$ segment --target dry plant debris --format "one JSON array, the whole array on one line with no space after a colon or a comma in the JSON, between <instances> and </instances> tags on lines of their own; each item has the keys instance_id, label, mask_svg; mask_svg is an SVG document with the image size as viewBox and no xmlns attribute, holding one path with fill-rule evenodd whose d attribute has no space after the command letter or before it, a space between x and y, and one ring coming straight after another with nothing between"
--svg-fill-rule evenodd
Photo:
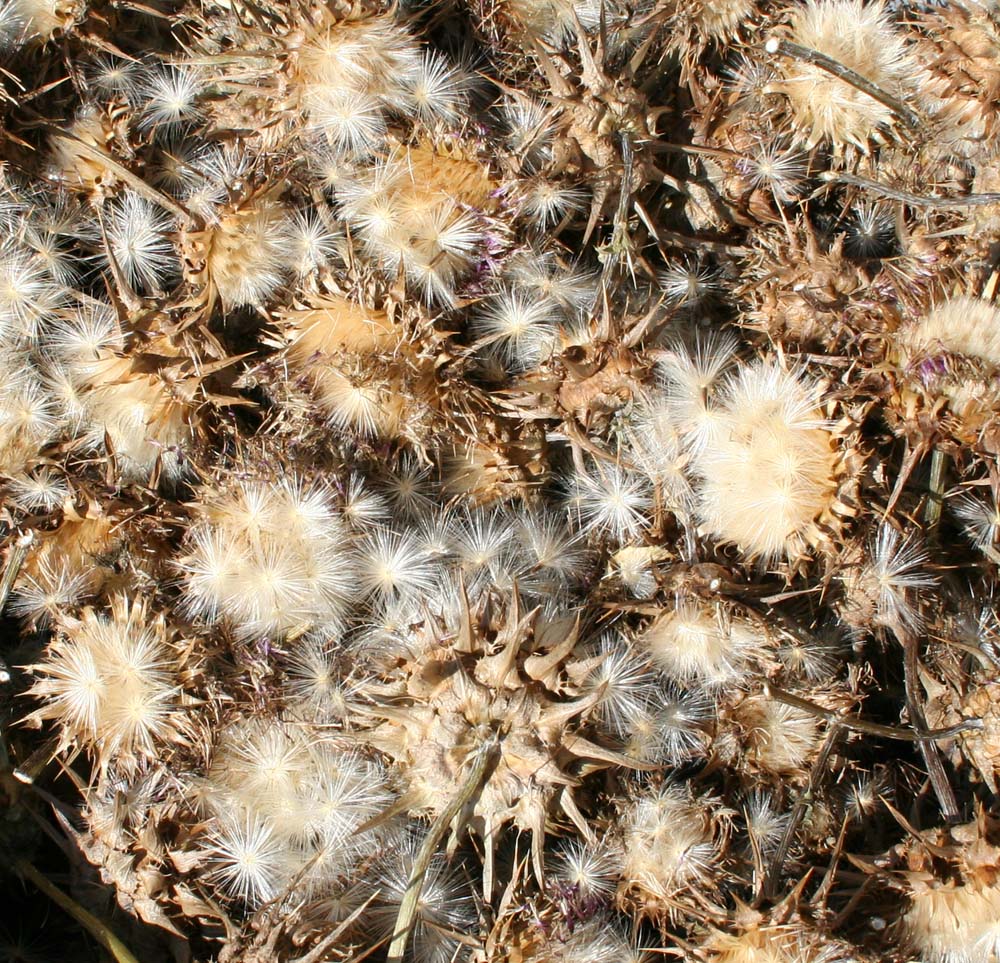
<instances>
[{"instance_id":1,"label":"dry plant debris","mask_svg":"<svg viewBox=\"0 0 1000 963\"><path fill-rule=\"evenodd\" d=\"M96 959L188 963L653 963L998 963L1000 959L1000 624L994 599L1000 576L1000 5L994 0L356 0L0 0L0 805L0 861L20 922L0 925L0 960Z\"/></svg>"}]
</instances>

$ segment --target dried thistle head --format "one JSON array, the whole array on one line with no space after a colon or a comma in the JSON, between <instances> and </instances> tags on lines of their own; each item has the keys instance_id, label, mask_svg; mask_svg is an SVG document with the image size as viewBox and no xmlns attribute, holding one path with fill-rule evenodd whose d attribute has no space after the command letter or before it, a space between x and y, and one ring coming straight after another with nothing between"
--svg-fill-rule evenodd
<instances>
[{"instance_id":1,"label":"dried thistle head","mask_svg":"<svg viewBox=\"0 0 1000 963\"><path fill-rule=\"evenodd\" d=\"M901 874L908 885L909 905L898 924L899 933L906 947L932 963L946 963L958 959L987 961L995 957L1000 949L997 921L1000 904L1000 888L998 884L999 852L994 842L996 828L993 821L980 810L977 820L968 824L925 832L920 839L901 844L894 853L903 863Z\"/></svg>"},{"instance_id":2,"label":"dried thistle head","mask_svg":"<svg viewBox=\"0 0 1000 963\"><path fill-rule=\"evenodd\" d=\"M41 450L58 437L64 414L49 394L38 372L27 363L18 367L12 366L3 372L4 384L0 392L0 471L9 476L22 476L41 460Z\"/></svg>"},{"instance_id":3,"label":"dried thistle head","mask_svg":"<svg viewBox=\"0 0 1000 963\"><path fill-rule=\"evenodd\" d=\"M919 592L936 584L936 577L924 569L929 559L920 542L919 536L911 532L904 535L888 523L882 523L866 550L857 546L845 556L845 566L841 577L844 588L844 597L840 606L840 616L852 630L860 632L870 631L874 627L890 630L897 635L917 630L922 624L919 602Z\"/></svg>"},{"instance_id":4,"label":"dried thistle head","mask_svg":"<svg viewBox=\"0 0 1000 963\"><path fill-rule=\"evenodd\" d=\"M42 662L32 668L39 677L30 692L44 704L28 717L38 722L51 718L60 725L62 748L72 746L92 752L102 773L113 767L127 774L156 759L166 745L183 740L179 678L180 655L172 643L162 614L149 618L144 603L118 596L113 599L109 613L103 615L88 607L77 620L65 615L58 620L55 635Z\"/></svg>"},{"instance_id":5,"label":"dried thistle head","mask_svg":"<svg viewBox=\"0 0 1000 963\"><path fill-rule=\"evenodd\" d=\"M997 66L997 55L1000 50L1000 33L994 16L987 6L974 3L926 9L917 14L917 41L914 51L924 68L920 86L921 104L933 119L933 136L927 138L923 153L935 164L958 156L972 160L978 165L986 166L994 151L992 144L997 127L997 97L1000 92L1000 73Z\"/></svg>"},{"instance_id":6,"label":"dried thistle head","mask_svg":"<svg viewBox=\"0 0 1000 963\"><path fill-rule=\"evenodd\" d=\"M388 806L391 800L382 769L345 746L324 737L297 719L240 718L233 720L216 734L206 772L192 781L188 792L210 821L207 834L198 842L200 869L206 882L225 898L251 908L294 891L313 900L334 894L359 860L372 858L396 831L391 819L374 828L358 831L361 826Z\"/></svg>"},{"instance_id":7,"label":"dried thistle head","mask_svg":"<svg viewBox=\"0 0 1000 963\"><path fill-rule=\"evenodd\" d=\"M752 0L699 0L689 3L674 1L658 6L656 20L664 34L664 45L667 51L677 56L682 66L681 80L698 87L703 83L699 68L704 72L704 55L712 48L723 48L738 37L743 29L751 25L758 8Z\"/></svg>"},{"instance_id":8,"label":"dried thistle head","mask_svg":"<svg viewBox=\"0 0 1000 963\"><path fill-rule=\"evenodd\" d=\"M717 932L708 938L702 949L710 963L795 963L855 963L860 958L854 947L825 935L800 920L784 923L773 923L762 920L757 924L746 927L738 932Z\"/></svg>"},{"instance_id":9,"label":"dried thistle head","mask_svg":"<svg viewBox=\"0 0 1000 963\"><path fill-rule=\"evenodd\" d=\"M982 664L970 669L948 652L938 654L934 673L927 669L922 676L922 684L927 696L926 711L928 725L938 728L964 724L968 726L946 748L955 765L969 765L993 793L997 791L1000 768L1000 694L993 680L993 662L985 657L994 628L992 611L988 609L973 619L971 625L963 625L964 619L949 620L948 628L957 639L968 638L971 645L984 653Z\"/></svg>"},{"instance_id":10,"label":"dried thistle head","mask_svg":"<svg viewBox=\"0 0 1000 963\"><path fill-rule=\"evenodd\" d=\"M941 355L952 354L980 361L992 367L1000 366L1000 311L992 302L985 299L965 296L954 296L934 306L915 322L901 328L896 337L902 364L913 365Z\"/></svg>"},{"instance_id":11,"label":"dried thistle head","mask_svg":"<svg viewBox=\"0 0 1000 963\"><path fill-rule=\"evenodd\" d=\"M3 36L4 46L12 42L19 44L29 41L48 42L59 32L69 30L82 17L85 5L79 0L10 0L8 5L9 9L4 12L4 20L8 22L7 30L10 35Z\"/></svg>"},{"instance_id":12,"label":"dried thistle head","mask_svg":"<svg viewBox=\"0 0 1000 963\"><path fill-rule=\"evenodd\" d=\"M306 379L318 406L329 425L354 432L363 437L392 437L406 428L404 381L410 359L405 329L383 310L369 308L342 296L326 295L312 299L308 307L286 309L278 315L286 348L284 356L293 383L298 378ZM285 391L294 384L284 385L279 381L275 388Z\"/></svg>"},{"instance_id":13,"label":"dried thistle head","mask_svg":"<svg viewBox=\"0 0 1000 963\"><path fill-rule=\"evenodd\" d=\"M286 277L290 220L289 213L273 189L257 192L245 200L227 205L217 211L213 220L205 226L183 230L180 239L180 247L184 260L185 277L209 309L218 301L225 312L243 306L262 306L282 283Z\"/></svg>"},{"instance_id":14,"label":"dried thistle head","mask_svg":"<svg viewBox=\"0 0 1000 963\"><path fill-rule=\"evenodd\" d=\"M163 341L148 348L148 354L137 347L130 352L102 349L89 359L66 368L77 392L84 432L78 443L88 449L104 449L114 463L116 474L125 481L154 483L160 479L174 483L190 471L189 457L199 437L196 394L202 379L197 373L191 374L191 363ZM157 358L152 365L146 358Z\"/></svg>"},{"instance_id":15,"label":"dried thistle head","mask_svg":"<svg viewBox=\"0 0 1000 963\"><path fill-rule=\"evenodd\" d=\"M714 423L707 425L708 436L694 455L691 466L696 477L694 503L702 528L724 542L735 543L748 558L774 559L801 556L809 545L824 541L820 523L830 521L837 496L835 441L820 408L822 386L785 367L776 359L762 359L739 367L720 391Z\"/></svg>"},{"instance_id":16,"label":"dried thistle head","mask_svg":"<svg viewBox=\"0 0 1000 963\"><path fill-rule=\"evenodd\" d=\"M914 322L903 327L896 333L892 355L902 370L898 404L900 415L910 424L929 416L955 438L964 442L975 442L989 426L1000 401L994 374L1000 365L1000 343L995 332L1000 314L991 302L980 298L957 296L938 303Z\"/></svg>"},{"instance_id":17,"label":"dried thistle head","mask_svg":"<svg viewBox=\"0 0 1000 963\"><path fill-rule=\"evenodd\" d=\"M187 533L184 555L175 562L182 578L183 608L196 618L225 621L239 639L274 639L311 632L336 631L340 626L356 576L356 566L347 533L326 485L293 475L277 479L266 474L220 485L218 489L204 492L194 508L196 518Z\"/></svg>"},{"instance_id":18,"label":"dried thistle head","mask_svg":"<svg viewBox=\"0 0 1000 963\"><path fill-rule=\"evenodd\" d=\"M725 855L731 815L718 798L698 795L682 784L668 782L658 787L635 793L625 806L622 816L623 838L622 879L619 886L619 904L664 926L667 921L675 922L689 913L698 914L699 907L710 901L726 878Z\"/></svg>"},{"instance_id":19,"label":"dried thistle head","mask_svg":"<svg viewBox=\"0 0 1000 963\"><path fill-rule=\"evenodd\" d=\"M695 597L679 597L655 619L639 639L653 664L670 678L682 683L715 688L739 683L758 666L765 663L774 641L762 626L749 620L731 606L720 602L711 602Z\"/></svg>"},{"instance_id":20,"label":"dried thistle head","mask_svg":"<svg viewBox=\"0 0 1000 963\"><path fill-rule=\"evenodd\" d=\"M460 284L470 277L478 259L489 256L489 245L501 246L502 227L486 217L495 204L491 196L496 187L490 178L488 168L475 155L466 156L459 144L451 149L446 141L438 146L391 147L370 166L360 167L337 183L336 196L341 214L371 260L392 279L401 274L411 287L429 304L454 305Z\"/></svg>"},{"instance_id":21,"label":"dried thistle head","mask_svg":"<svg viewBox=\"0 0 1000 963\"><path fill-rule=\"evenodd\" d=\"M788 705L763 695L751 694L728 699L728 705L719 709L719 724L712 746L719 757L738 770L756 772L782 779L802 782L807 779L811 764L819 751L822 735L822 722L815 714L801 708ZM846 702L841 694L834 692L817 693L810 689L809 697L826 704L825 708L846 707Z\"/></svg>"},{"instance_id":22,"label":"dried thistle head","mask_svg":"<svg viewBox=\"0 0 1000 963\"><path fill-rule=\"evenodd\" d=\"M759 284L748 285L747 293L752 302L747 319L780 343L793 342L803 346L822 345L828 350L839 350L865 331L881 332L887 324L896 322L892 306L874 297L870 278L863 265L845 254L851 236L849 231L825 246L808 223L799 219L790 241L784 230L754 232L753 274L761 279ZM863 309L859 302L864 296Z\"/></svg>"},{"instance_id":23,"label":"dried thistle head","mask_svg":"<svg viewBox=\"0 0 1000 963\"><path fill-rule=\"evenodd\" d=\"M50 151L52 173L71 190L77 190L99 199L116 184L117 178L95 153L110 157L119 137L119 133L106 110L99 105L94 103L82 105L68 127L68 137L53 136Z\"/></svg>"},{"instance_id":24,"label":"dried thistle head","mask_svg":"<svg viewBox=\"0 0 1000 963\"><path fill-rule=\"evenodd\" d=\"M516 603L482 605L474 609L462 598L454 627L428 614L411 639L411 654L396 665L384 683L370 687L371 706L363 712L374 724L363 737L393 759L411 810L437 814L457 795L479 755L495 741L499 757L471 808L470 828L485 841L488 877L498 836L509 823L532 833L532 855L536 875L542 880L542 855L547 821L557 808L585 834L590 835L572 794L581 781L579 773L615 765L635 765L616 748L601 744L590 716L605 697L604 687L589 687L586 679L595 660L584 658L578 647L578 625L570 614L542 623L537 610L524 615Z\"/></svg>"},{"instance_id":25,"label":"dried thistle head","mask_svg":"<svg viewBox=\"0 0 1000 963\"><path fill-rule=\"evenodd\" d=\"M857 73L883 91L895 97L904 96L917 73L917 67L883 2L866 5L859 0L809 0L806 4L794 9L787 32L789 39L796 44L826 56ZM898 120L891 108L825 69L806 60L788 59L779 63L779 78L771 83L770 90L780 92L788 98L791 121L798 137L810 148L826 139L838 151L850 146L866 152L872 139L893 130Z\"/></svg>"}]
</instances>

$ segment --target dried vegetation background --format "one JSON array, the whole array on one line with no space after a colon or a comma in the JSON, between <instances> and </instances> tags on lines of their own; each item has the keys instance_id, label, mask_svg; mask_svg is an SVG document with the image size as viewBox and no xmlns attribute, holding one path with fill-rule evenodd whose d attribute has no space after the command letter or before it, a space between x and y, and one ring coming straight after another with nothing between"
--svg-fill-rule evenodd
<instances>
[{"instance_id":1,"label":"dried vegetation background","mask_svg":"<svg viewBox=\"0 0 1000 963\"><path fill-rule=\"evenodd\" d=\"M1000 630L993 599L1000 556L1000 369L998 124L1000 9L993 0L926 3L718 0L443 0L431 4L5 0L0 6L0 470L4 548L0 682L0 856L6 896L0 959L473 963L844 963L857 960L993 963L999 959Z\"/></svg>"}]
</instances>

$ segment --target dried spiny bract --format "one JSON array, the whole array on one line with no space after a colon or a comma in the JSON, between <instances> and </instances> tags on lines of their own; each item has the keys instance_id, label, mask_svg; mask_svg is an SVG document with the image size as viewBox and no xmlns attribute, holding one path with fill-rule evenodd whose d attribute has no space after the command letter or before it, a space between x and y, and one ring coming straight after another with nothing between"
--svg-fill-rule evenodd
<instances>
[{"instance_id":1,"label":"dried spiny bract","mask_svg":"<svg viewBox=\"0 0 1000 963\"><path fill-rule=\"evenodd\" d=\"M292 475L281 480L247 479L215 492L206 492L195 508L195 520L188 532L187 553L175 563L182 576L182 605L198 619L226 621L238 639L275 638L306 632L336 631L356 584L356 563L351 551L349 536L324 486L307 482Z\"/></svg>"},{"instance_id":2,"label":"dried spiny bract","mask_svg":"<svg viewBox=\"0 0 1000 963\"><path fill-rule=\"evenodd\" d=\"M997 56L1000 49L1000 30L989 6L978 3L923 8L917 15L915 54L924 68L919 83L920 105L933 117L934 136L927 139L922 152L933 164L959 157L973 160L980 171L987 172L995 150L994 141L997 125L997 104L1000 79Z\"/></svg>"},{"instance_id":3,"label":"dried spiny bract","mask_svg":"<svg viewBox=\"0 0 1000 963\"><path fill-rule=\"evenodd\" d=\"M881 333L894 314L889 306L882 310L878 300L872 298L872 284L864 266L844 253L852 236L850 225L829 244L824 244L809 222L799 216L795 222L790 244L785 231L759 232L754 236L757 249L753 273L760 283L748 285L752 305L746 319L759 327L774 341L785 344L790 341L802 345L821 345L837 348L854 338L859 330Z\"/></svg>"},{"instance_id":4,"label":"dried spiny bract","mask_svg":"<svg viewBox=\"0 0 1000 963\"><path fill-rule=\"evenodd\" d=\"M246 200L225 206L217 210L212 221L202 228L185 230L181 236L181 247L185 261L185 277L210 309L218 300L226 312L245 305L261 307L282 283L289 269L290 214L278 197L275 190L257 193Z\"/></svg>"},{"instance_id":5,"label":"dried spiny bract","mask_svg":"<svg viewBox=\"0 0 1000 963\"><path fill-rule=\"evenodd\" d=\"M900 846L907 863L903 874L909 883L909 907L899 921L900 932L906 947L930 963L992 963L1000 952L1000 933L997 922L1000 911L1000 888L996 881L1000 854L991 841L995 828L987 817L981 816L977 822L952 828L927 831L923 836L925 840ZM924 845L934 845L933 857Z\"/></svg>"},{"instance_id":6,"label":"dried spiny bract","mask_svg":"<svg viewBox=\"0 0 1000 963\"><path fill-rule=\"evenodd\" d=\"M965 758L992 792L997 793L1000 770L1000 689L995 683L992 671L980 669L967 676L963 670L956 684L950 680L940 681L926 673L922 684L928 696L926 704L926 715L929 725L937 728L962 724L976 719L981 725L962 732L953 744L949 754L958 764ZM984 627L977 626L975 641L979 645Z\"/></svg>"},{"instance_id":7,"label":"dried spiny bract","mask_svg":"<svg viewBox=\"0 0 1000 963\"><path fill-rule=\"evenodd\" d=\"M78 418L84 430L78 443L91 451L103 449L114 461L117 474L122 480L149 483L157 472L165 481L178 481L189 469L188 458L198 438L197 392L202 380L193 363L165 339L156 338L141 347L137 344L129 351L104 346L90 352L82 341L72 350L68 345L63 352L62 370L66 379L64 387L67 403L79 407Z\"/></svg>"},{"instance_id":8,"label":"dried spiny bract","mask_svg":"<svg viewBox=\"0 0 1000 963\"><path fill-rule=\"evenodd\" d=\"M366 308L346 298L328 295L313 300L309 307L285 310L278 316L289 344L285 351L289 369L308 378L317 404L331 426L369 437L394 437L406 428L406 396L403 384L405 344L401 327L390 321L385 311ZM388 359L383 365L376 362L383 358Z\"/></svg>"},{"instance_id":9,"label":"dried spiny bract","mask_svg":"<svg viewBox=\"0 0 1000 963\"><path fill-rule=\"evenodd\" d=\"M392 821L375 830L358 831L359 827L391 802L382 771L356 754L314 735L298 721L253 719L236 721L221 732L206 775L194 780L190 789L204 811L213 818L210 832L202 841L203 867L207 880L228 897L252 907L292 890L316 897L333 893L358 859L371 857L384 843Z\"/></svg>"},{"instance_id":10,"label":"dried spiny bract","mask_svg":"<svg viewBox=\"0 0 1000 963\"><path fill-rule=\"evenodd\" d=\"M44 704L29 717L35 720L53 719L60 725L62 745L79 747L93 753L103 773L111 766L128 773L160 757L164 745L181 739L180 662L177 650L170 644L162 616L150 619L143 604L119 596L112 600L111 611L105 615L87 608L79 620L64 616L58 619L56 636L50 644L44 660L32 668L39 678L30 692Z\"/></svg>"},{"instance_id":11,"label":"dried spiny bract","mask_svg":"<svg viewBox=\"0 0 1000 963\"><path fill-rule=\"evenodd\" d=\"M83 13L83 3L78 0L8 0L4 3L0 25L0 47L19 46L27 41L49 41L58 31L70 29L75 21Z\"/></svg>"},{"instance_id":12,"label":"dried spiny bract","mask_svg":"<svg viewBox=\"0 0 1000 963\"><path fill-rule=\"evenodd\" d=\"M796 558L825 537L819 523L830 520L836 493L834 438L820 411L821 388L798 373L787 370L775 359L765 359L744 365L724 384L702 446L693 452L692 467L698 479L695 486L696 509L703 529L724 542L734 543L747 557L770 561Z\"/></svg>"},{"instance_id":13,"label":"dried spiny bract","mask_svg":"<svg viewBox=\"0 0 1000 963\"><path fill-rule=\"evenodd\" d=\"M1000 402L995 376L1000 364L1000 311L992 302L979 298L959 296L947 299L935 306L916 322L901 329L895 338L898 360L917 396L928 395L930 403L944 397L956 419L948 422L962 438L974 441L980 429L988 424ZM916 413L913 395L904 391L902 400L903 414L911 416Z\"/></svg>"},{"instance_id":14,"label":"dried spiny bract","mask_svg":"<svg viewBox=\"0 0 1000 963\"><path fill-rule=\"evenodd\" d=\"M861 76L892 97L901 98L915 81L918 69L883 2L865 4L858 0L808 0L805 4L794 9L787 35L794 43L820 53ZM809 148L826 139L836 149L852 146L866 152L872 138L893 129L898 119L891 108L820 66L803 60L787 58L779 64L780 78L772 82L769 89L782 93L788 98L792 124L798 136Z\"/></svg>"},{"instance_id":15,"label":"dried spiny bract","mask_svg":"<svg viewBox=\"0 0 1000 963\"><path fill-rule=\"evenodd\" d=\"M861 958L853 947L823 935L802 922L782 924L766 924L752 927L738 933L715 932L701 949L709 963L856 963Z\"/></svg>"},{"instance_id":16,"label":"dried spiny bract","mask_svg":"<svg viewBox=\"0 0 1000 963\"><path fill-rule=\"evenodd\" d=\"M581 658L574 619L567 615L540 625L537 611L521 617L514 604L506 612L495 610L490 624L483 621L483 614L469 611L457 617L458 632L430 620L418 627L410 643L413 654L383 685L371 690L373 705L364 713L381 722L364 737L394 760L412 810L439 814L461 790L478 757L496 740L500 755L474 804L470 826L485 842L488 874L499 832L508 822L531 832L534 869L542 880L542 852L549 813L556 806L588 835L572 793L580 779L569 770L585 759L589 768L632 764L619 752L593 741L588 718L604 696L603 688L586 692L585 680L595 660Z\"/></svg>"},{"instance_id":17,"label":"dried spiny bract","mask_svg":"<svg viewBox=\"0 0 1000 963\"><path fill-rule=\"evenodd\" d=\"M731 815L718 798L696 795L681 784L667 783L658 788L638 793L629 801L623 815L623 856L619 900L626 906L658 922L675 921L702 900L715 894L725 878L724 853Z\"/></svg>"}]
</instances>

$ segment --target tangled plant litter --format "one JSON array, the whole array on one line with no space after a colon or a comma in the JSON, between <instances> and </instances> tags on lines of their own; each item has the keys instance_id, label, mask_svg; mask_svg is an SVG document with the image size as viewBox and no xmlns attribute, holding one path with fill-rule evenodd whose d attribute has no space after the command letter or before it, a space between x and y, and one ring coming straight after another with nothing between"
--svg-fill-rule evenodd
<instances>
[{"instance_id":1,"label":"tangled plant litter","mask_svg":"<svg viewBox=\"0 0 1000 963\"><path fill-rule=\"evenodd\" d=\"M996 963L1000 717L996 612L1000 428L998 373L1000 7L991 1L438 0L434 3L7 0L0 4L0 346L0 479L4 557L0 591L0 853L22 929L0 929L0 959L115 958L119 961L529 963L900 961ZM47 917L35 889L68 913Z\"/></svg>"}]
</instances>

